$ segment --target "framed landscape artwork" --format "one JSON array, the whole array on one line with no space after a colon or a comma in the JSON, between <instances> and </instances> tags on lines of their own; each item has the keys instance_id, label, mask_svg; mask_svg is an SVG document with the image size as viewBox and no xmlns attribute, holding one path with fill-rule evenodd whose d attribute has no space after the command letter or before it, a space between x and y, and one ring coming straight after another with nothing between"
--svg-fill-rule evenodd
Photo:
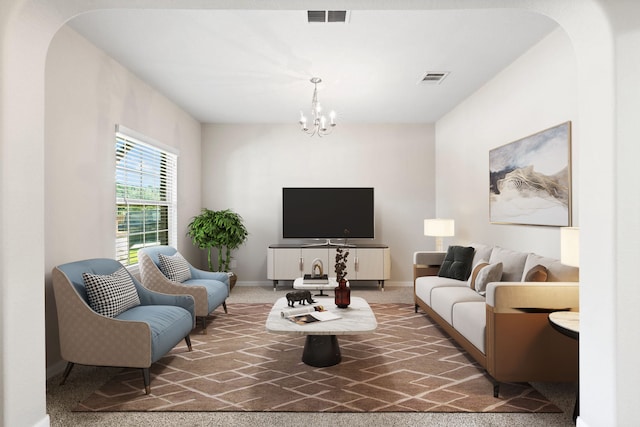
<instances>
[{"instance_id":1,"label":"framed landscape artwork","mask_svg":"<svg viewBox=\"0 0 640 427\"><path fill-rule=\"evenodd\" d=\"M571 122L569 121L489 151L490 175L490 223L554 226L571 226Z\"/></svg>"}]
</instances>

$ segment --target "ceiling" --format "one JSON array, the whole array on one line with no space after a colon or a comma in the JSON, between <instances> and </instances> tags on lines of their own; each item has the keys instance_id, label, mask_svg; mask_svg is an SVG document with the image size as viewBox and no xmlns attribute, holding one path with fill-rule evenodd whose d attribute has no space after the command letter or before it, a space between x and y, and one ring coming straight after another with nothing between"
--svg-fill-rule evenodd
<instances>
[{"instance_id":1,"label":"ceiling","mask_svg":"<svg viewBox=\"0 0 640 427\"><path fill-rule=\"evenodd\" d=\"M324 108L336 110L338 123L431 123L436 121L557 27L556 23L543 16L520 10L490 10L420 11L394 11L356 10L347 12L347 23L308 23L306 10L192 10L176 11L120 10L92 12L73 19L70 26L203 123L296 123L302 109L308 117L314 85L308 80L316 75L324 80L318 87L320 101ZM426 72L450 72L440 84L420 83Z\"/></svg>"}]
</instances>

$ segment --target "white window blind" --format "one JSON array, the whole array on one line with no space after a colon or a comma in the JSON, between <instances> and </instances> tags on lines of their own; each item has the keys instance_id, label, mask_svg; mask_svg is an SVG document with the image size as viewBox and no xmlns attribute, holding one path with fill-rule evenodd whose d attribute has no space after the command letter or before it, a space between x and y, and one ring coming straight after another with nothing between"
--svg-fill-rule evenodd
<instances>
[{"instance_id":1,"label":"white window blind","mask_svg":"<svg viewBox=\"0 0 640 427\"><path fill-rule=\"evenodd\" d=\"M126 266L137 264L138 260L137 255L138 250L144 247L163 245L175 245L177 235L177 154L141 135L119 125L116 129L116 141L115 145L116 163L115 171L117 220L116 225L116 259Z\"/></svg>"}]
</instances>

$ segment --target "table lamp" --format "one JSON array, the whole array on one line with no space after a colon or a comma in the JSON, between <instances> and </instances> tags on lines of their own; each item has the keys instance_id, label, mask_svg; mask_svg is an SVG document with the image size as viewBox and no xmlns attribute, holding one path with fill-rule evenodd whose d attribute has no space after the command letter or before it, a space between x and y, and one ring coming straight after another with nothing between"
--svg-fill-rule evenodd
<instances>
[{"instance_id":1,"label":"table lamp","mask_svg":"<svg viewBox=\"0 0 640 427\"><path fill-rule=\"evenodd\" d=\"M579 227L563 227L560 229L561 235L561 255L560 259L561 263L570 266L579 267Z\"/></svg>"},{"instance_id":2,"label":"table lamp","mask_svg":"<svg viewBox=\"0 0 640 427\"><path fill-rule=\"evenodd\" d=\"M436 251L443 252L443 237L454 236L454 219L443 219L437 218L435 219L424 219L424 236L434 236L436 239Z\"/></svg>"}]
</instances>

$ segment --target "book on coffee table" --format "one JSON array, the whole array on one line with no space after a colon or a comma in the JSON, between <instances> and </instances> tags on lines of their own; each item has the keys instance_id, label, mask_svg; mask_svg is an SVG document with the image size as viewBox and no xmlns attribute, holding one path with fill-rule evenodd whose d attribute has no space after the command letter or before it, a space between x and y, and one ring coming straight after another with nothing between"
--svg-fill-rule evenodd
<instances>
[{"instance_id":1,"label":"book on coffee table","mask_svg":"<svg viewBox=\"0 0 640 427\"><path fill-rule=\"evenodd\" d=\"M333 320L341 318L338 314L325 310L323 306L317 305L318 306L313 306L283 310L281 313L281 317L285 318L295 323L302 325L315 322Z\"/></svg>"},{"instance_id":2,"label":"book on coffee table","mask_svg":"<svg viewBox=\"0 0 640 427\"><path fill-rule=\"evenodd\" d=\"M329 282L327 274L323 275L314 276L310 274L305 274L303 278L303 283L306 284L328 284Z\"/></svg>"}]
</instances>

